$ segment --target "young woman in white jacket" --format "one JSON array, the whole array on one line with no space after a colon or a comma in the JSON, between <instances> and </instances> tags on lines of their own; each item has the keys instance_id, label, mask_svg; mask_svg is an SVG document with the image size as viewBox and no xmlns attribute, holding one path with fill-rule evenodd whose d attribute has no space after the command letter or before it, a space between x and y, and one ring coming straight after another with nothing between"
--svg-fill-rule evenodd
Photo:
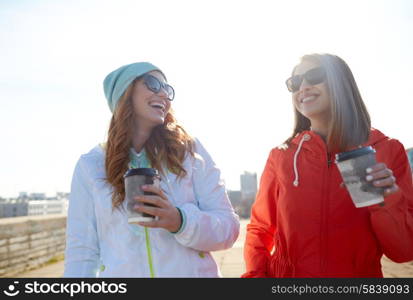
<instances>
[{"instance_id":1,"label":"young woman in white jacket","mask_svg":"<svg viewBox=\"0 0 413 300\"><path fill-rule=\"evenodd\" d=\"M69 201L64 277L220 277L220 270L209 252L230 248L239 235L239 220L230 203L219 171L210 156L198 140L191 138L177 122L171 109L171 102L174 97L174 90L166 81L164 74L155 65L140 62L123 66L109 74L104 81L104 92L113 115L109 129L107 142L94 148L88 153L81 156L75 168ZM154 204L158 207L138 206L136 210L159 217L154 221L129 224L126 215L125 190L123 176L128 168L151 167L161 171L161 184L159 189L148 185L144 191L153 192L158 196L142 196L137 201Z\"/></svg>"}]
</instances>

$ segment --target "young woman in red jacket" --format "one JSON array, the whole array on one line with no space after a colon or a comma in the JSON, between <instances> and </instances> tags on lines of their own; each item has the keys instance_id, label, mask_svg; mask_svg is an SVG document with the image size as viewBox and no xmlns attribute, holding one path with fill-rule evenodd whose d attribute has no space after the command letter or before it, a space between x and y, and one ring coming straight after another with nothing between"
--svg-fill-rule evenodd
<instances>
[{"instance_id":1,"label":"young woman in red jacket","mask_svg":"<svg viewBox=\"0 0 413 300\"><path fill-rule=\"evenodd\" d=\"M397 263L413 260L413 191L411 171L403 144L370 127L370 118L350 69L341 58L328 54L304 55L286 83L291 93L295 111L295 125L293 134L283 145L272 150L265 166L256 200L253 206L251 220L248 226L244 252L246 263L246 272L242 277L383 277L380 260L383 254ZM376 151L377 163L366 170L366 179L375 186L384 188L384 202L366 207L356 208L352 201L334 161L335 154L356 148L360 146L372 146Z\"/></svg>"}]
</instances>

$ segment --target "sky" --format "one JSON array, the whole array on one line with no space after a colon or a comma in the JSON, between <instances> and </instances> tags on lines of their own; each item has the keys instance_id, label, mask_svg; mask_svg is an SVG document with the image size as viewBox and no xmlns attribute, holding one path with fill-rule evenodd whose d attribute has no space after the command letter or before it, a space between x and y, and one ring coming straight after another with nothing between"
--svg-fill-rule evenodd
<instances>
[{"instance_id":1,"label":"sky","mask_svg":"<svg viewBox=\"0 0 413 300\"><path fill-rule=\"evenodd\" d=\"M178 1L142 1L120 0L116 1L2 0L0 6L0 197L15 197L20 192L43 192L51 196L58 192L69 192L72 173L79 157L106 139L111 114L104 97L102 82L107 73L125 64L140 61L149 61L161 68L177 93L172 105L179 121L189 133L201 141L221 170L228 189L239 189L239 175L245 171L256 172L260 177L270 150L280 144L291 134L293 126L293 112L291 97L284 83L301 56L310 53L333 53L343 58L352 70L372 119L372 125L392 137L398 139L407 147L413 147L412 119L413 37L413 2L408 0L284 1L230 1Z\"/></svg>"}]
</instances>

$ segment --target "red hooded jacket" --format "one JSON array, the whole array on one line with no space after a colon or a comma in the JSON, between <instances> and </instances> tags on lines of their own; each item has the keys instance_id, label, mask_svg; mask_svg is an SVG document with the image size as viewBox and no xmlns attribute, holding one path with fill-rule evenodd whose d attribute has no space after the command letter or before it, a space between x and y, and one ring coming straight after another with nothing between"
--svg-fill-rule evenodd
<instances>
[{"instance_id":1,"label":"red hooded jacket","mask_svg":"<svg viewBox=\"0 0 413 300\"><path fill-rule=\"evenodd\" d=\"M377 162L384 162L393 172L400 190L396 193L386 197L384 206L376 205L360 208L355 207L346 188L342 184L342 178L332 158L335 153L328 154L326 145L318 135L310 131L305 131L297 135L292 141L289 147L278 147L271 151L261 178L259 190L252 211L251 221L247 228L247 235L244 250L244 256L246 263L246 273L241 277L383 277L380 262L383 254L397 263L413 260L413 191L412 176L405 149L399 141L387 137L378 130L372 129L369 140L365 145L371 145L376 151Z\"/></svg>"}]
</instances>

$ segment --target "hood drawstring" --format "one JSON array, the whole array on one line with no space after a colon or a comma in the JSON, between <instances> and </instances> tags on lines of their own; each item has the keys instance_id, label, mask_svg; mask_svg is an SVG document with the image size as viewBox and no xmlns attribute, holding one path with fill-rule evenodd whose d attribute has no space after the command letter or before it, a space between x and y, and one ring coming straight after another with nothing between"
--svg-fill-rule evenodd
<instances>
[{"instance_id":1,"label":"hood drawstring","mask_svg":"<svg viewBox=\"0 0 413 300\"><path fill-rule=\"evenodd\" d=\"M294 167L295 179L293 183L293 184L296 188L299 184L299 176L297 166L297 159L298 155L301 150L302 144L306 141L310 140L310 138L311 138L309 134L304 134L302 138L294 155Z\"/></svg>"}]
</instances>

